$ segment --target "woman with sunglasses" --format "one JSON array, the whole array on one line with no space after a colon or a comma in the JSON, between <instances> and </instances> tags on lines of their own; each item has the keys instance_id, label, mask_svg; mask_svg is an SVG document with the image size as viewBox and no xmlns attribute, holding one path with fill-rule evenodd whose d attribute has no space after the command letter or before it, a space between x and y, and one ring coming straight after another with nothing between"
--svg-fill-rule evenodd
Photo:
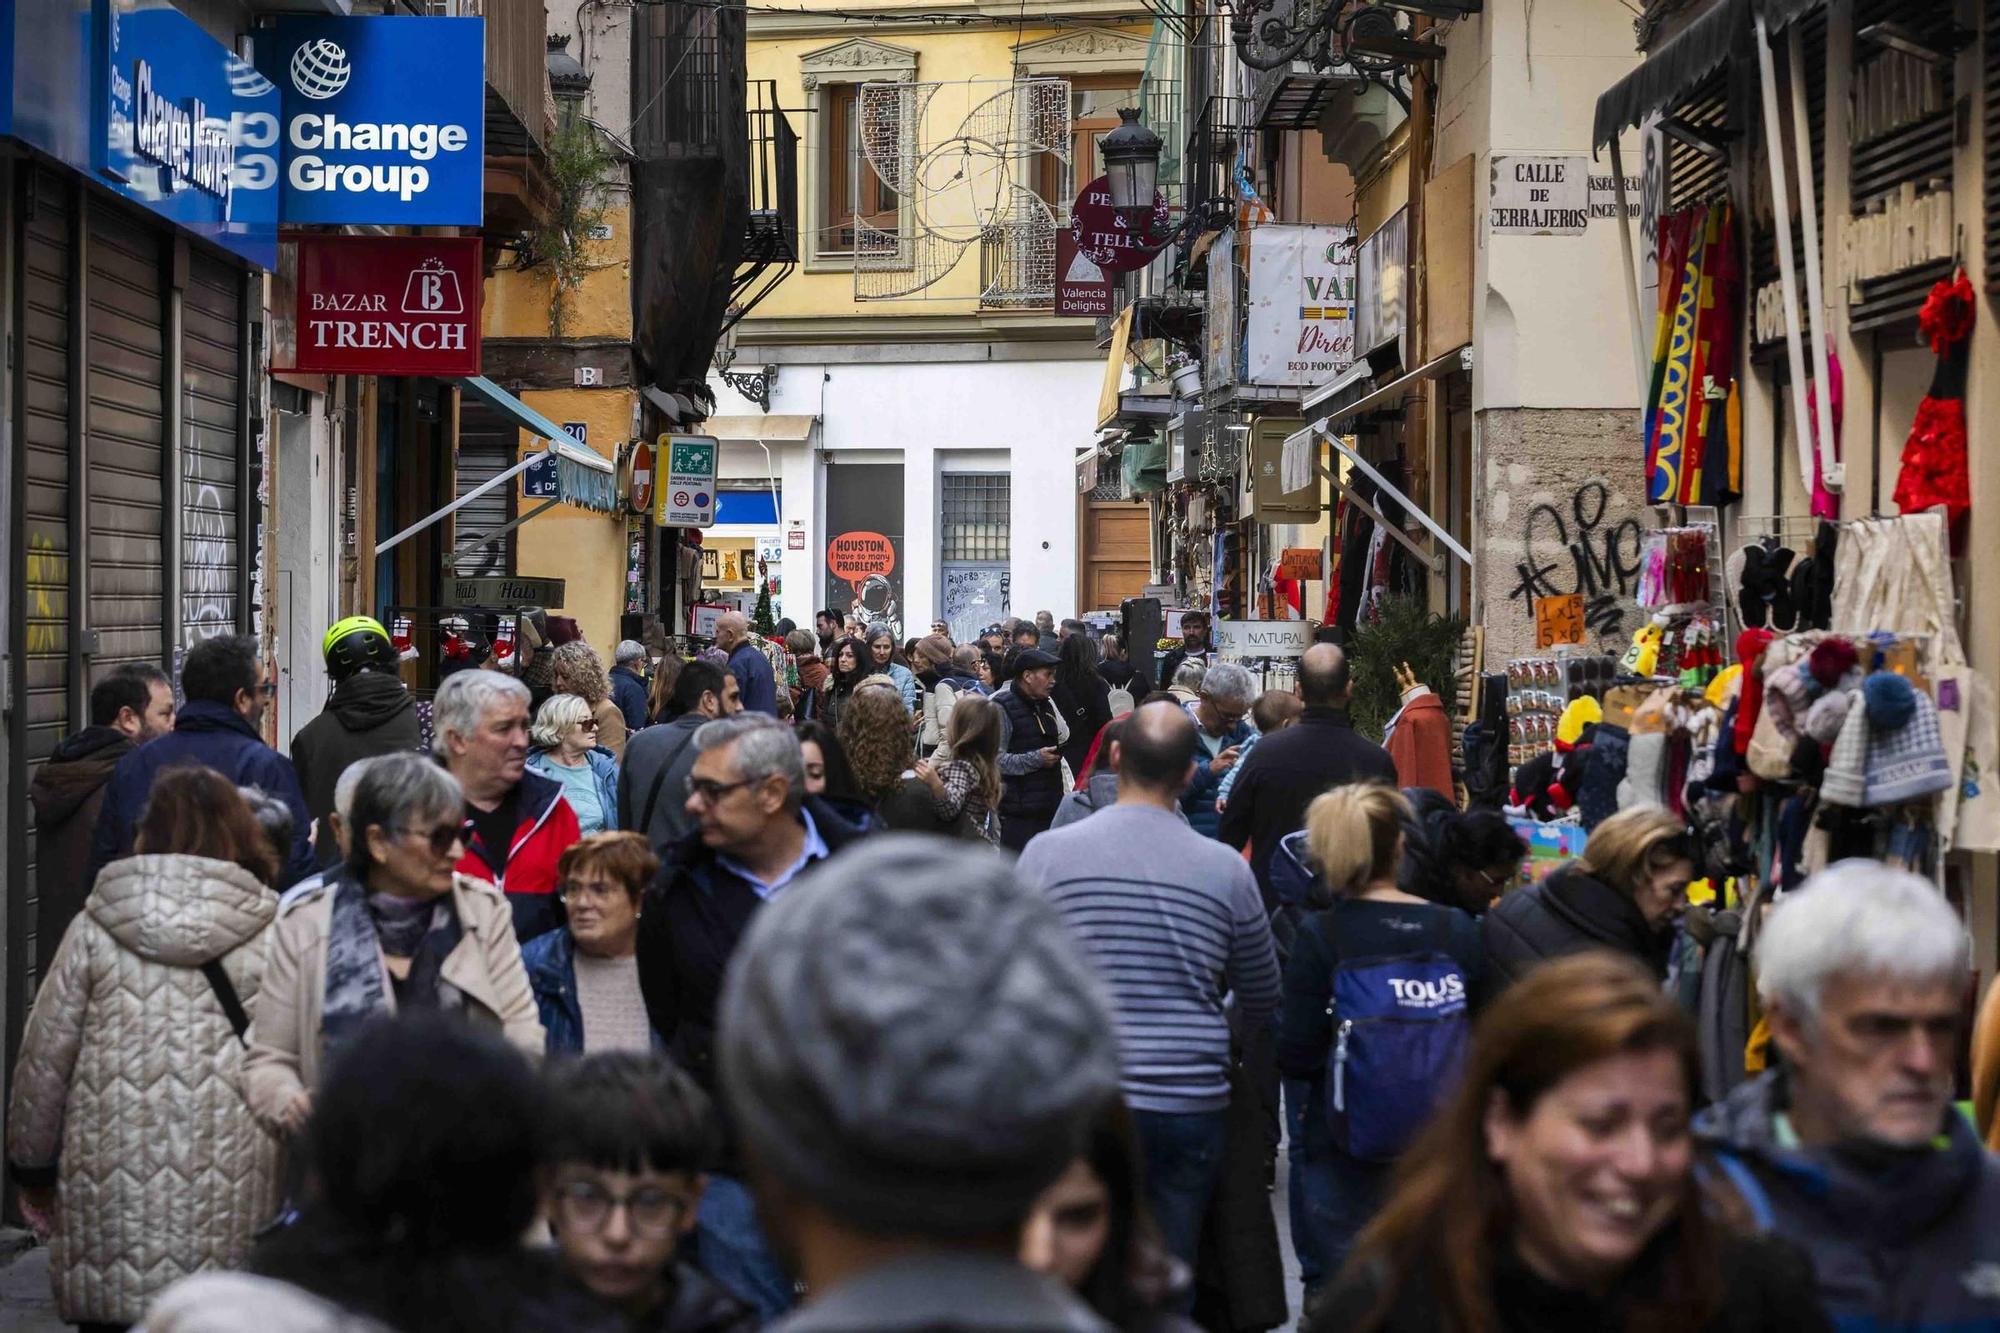
<instances>
[{"instance_id":1,"label":"woman with sunglasses","mask_svg":"<svg viewBox=\"0 0 2000 1333\"><path fill-rule=\"evenodd\" d=\"M556 694L543 703L530 730L531 747L525 766L558 783L577 818L582 836L617 828L618 761L597 743L601 727L590 703L578 695Z\"/></svg>"},{"instance_id":2,"label":"woman with sunglasses","mask_svg":"<svg viewBox=\"0 0 2000 1333\"><path fill-rule=\"evenodd\" d=\"M564 851L558 863L558 894L565 909L566 924L523 945L522 957L546 1033L548 1055L651 1049L659 1043L650 1026L638 977L636 950L642 898L660 865L644 836L630 831L590 834Z\"/></svg>"},{"instance_id":3,"label":"woman with sunglasses","mask_svg":"<svg viewBox=\"0 0 2000 1333\"><path fill-rule=\"evenodd\" d=\"M446 1010L503 1033L510 1043L539 1057L545 1037L517 946L508 902L491 884L455 873L467 836L464 792L447 770L419 755L392 755L374 759L353 793L349 858L313 888L281 906L262 987L253 1006L253 1037L244 1065L245 1096L253 1113L273 1131L294 1132L306 1123L320 1076L330 1058L374 1015L409 1010Z\"/></svg>"}]
</instances>

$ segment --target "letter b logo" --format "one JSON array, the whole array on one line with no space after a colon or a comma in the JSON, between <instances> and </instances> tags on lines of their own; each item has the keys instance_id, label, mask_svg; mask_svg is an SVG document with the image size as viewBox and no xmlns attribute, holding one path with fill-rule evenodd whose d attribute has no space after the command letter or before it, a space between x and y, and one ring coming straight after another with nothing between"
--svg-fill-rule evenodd
<instances>
[{"instance_id":1,"label":"letter b logo","mask_svg":"<svg viewBox=\"0 0 2000 1333\"><path fill-rule=\"evenodd\" d=\"M421 276L419 286L419 303L424 310L434 312L443 306L442 285L441 276L433 273L426 273Z\"/></svg>"}]
</instances>

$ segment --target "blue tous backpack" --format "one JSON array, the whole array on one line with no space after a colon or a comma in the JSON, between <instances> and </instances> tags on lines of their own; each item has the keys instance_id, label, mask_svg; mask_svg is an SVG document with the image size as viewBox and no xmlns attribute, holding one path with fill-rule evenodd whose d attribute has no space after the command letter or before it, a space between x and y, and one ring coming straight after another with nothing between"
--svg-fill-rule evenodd
<instances>
[{"instance_id":1,"label":"blue tous backpack","mask_svg":"<svg viewBox=\"0 0 2000 1333\"><path fill-rule=\"evenodd\" d=\"M1467 983L1460 963L1445 952L1431 951L1340 960L1334 968L1333 1003L1335 1037L1327 1072L1328 1121L1337 1147L1362 1160L1387 1161L1399 1156L1455 1084L1461 1072L1469 1036ZM1339 952L1321 915L1321 931L1338 959Z\"/></svg>"}]
</instances>

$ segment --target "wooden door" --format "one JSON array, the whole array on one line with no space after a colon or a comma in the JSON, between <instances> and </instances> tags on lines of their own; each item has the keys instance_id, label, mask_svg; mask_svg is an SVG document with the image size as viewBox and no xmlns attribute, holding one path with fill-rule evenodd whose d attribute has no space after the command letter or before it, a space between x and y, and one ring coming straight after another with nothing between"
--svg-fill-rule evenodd
<instances>
[{"instance_id":1,"label":"wooden door","mask_svg":"<svg viewBox=\"0 0 2000 1333\"><path fill-rule=\"evenodd\" d=\"M1151 574L1150 510L1146 500L1080 501L1078 611L1117 610L1123 599L1140 595Z\"/></svg>"}]
</instances>

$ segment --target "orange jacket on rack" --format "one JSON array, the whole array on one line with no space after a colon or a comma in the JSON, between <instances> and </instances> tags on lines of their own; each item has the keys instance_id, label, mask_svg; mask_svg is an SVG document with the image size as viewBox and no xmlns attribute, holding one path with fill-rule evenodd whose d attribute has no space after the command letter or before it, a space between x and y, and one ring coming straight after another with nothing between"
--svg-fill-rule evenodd
<instances>
[{"instance_id":1,"label":"orange jacket on rack","mask_svg":"<svg viewBox=\"0 0 2000 1333\"><path fill-rule=\"evenodd\" d=\"M1451 756L1453 729L1440 697L1426 688L1409 699L1385 729L1385 747L1396 767L1398 787L1427 787L1451 798L1456 798Z\"/></svg>"}]
</instances>

